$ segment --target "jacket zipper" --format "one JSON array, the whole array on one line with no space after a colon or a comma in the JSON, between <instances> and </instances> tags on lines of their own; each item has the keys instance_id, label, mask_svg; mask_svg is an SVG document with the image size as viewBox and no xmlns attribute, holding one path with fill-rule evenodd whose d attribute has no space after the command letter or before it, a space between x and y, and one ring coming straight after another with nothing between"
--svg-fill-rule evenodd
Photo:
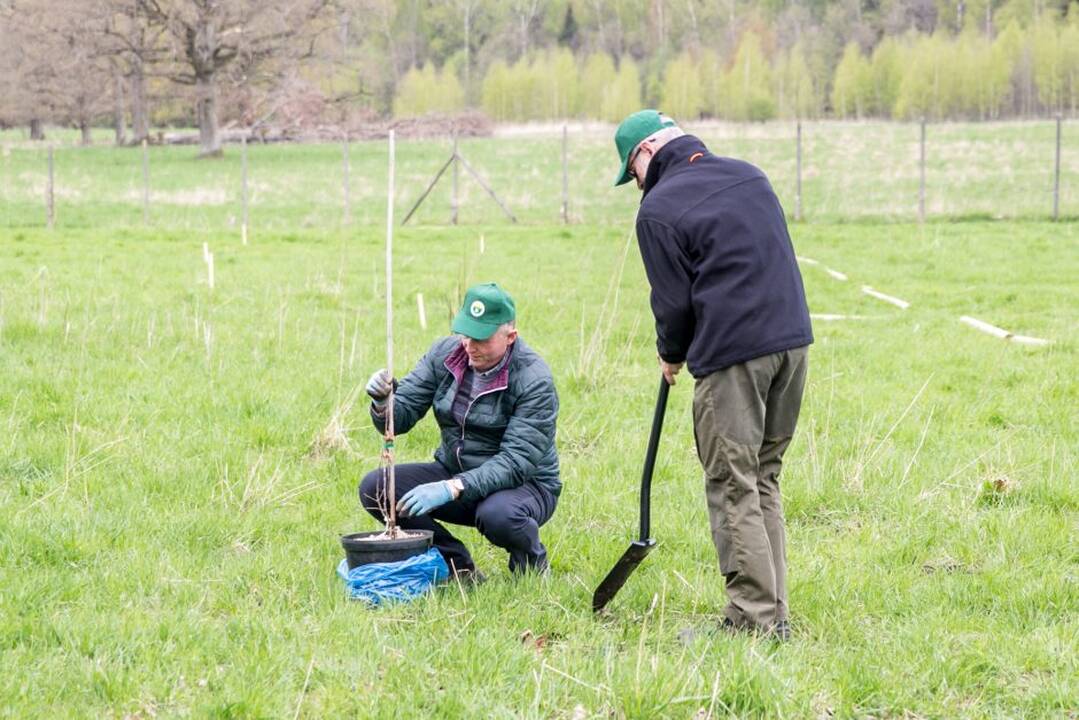
<instances>
[{"instance_id":1,"label":"jacket zipper","mask_svg":"<svg viewBox=\"0 0 1079 720\"><path fill-rule=\"evenodd\" d=\"M464 441L465 430L467 422L467 416L475 403L480 398L491 393L502 391L508 388L508 384L493 388L491 388L480 393L471 400L462 417L461 426L461 436L456 453L460 469L464 471L463 465L460 454Z\"/></svg>"}]
</instances>

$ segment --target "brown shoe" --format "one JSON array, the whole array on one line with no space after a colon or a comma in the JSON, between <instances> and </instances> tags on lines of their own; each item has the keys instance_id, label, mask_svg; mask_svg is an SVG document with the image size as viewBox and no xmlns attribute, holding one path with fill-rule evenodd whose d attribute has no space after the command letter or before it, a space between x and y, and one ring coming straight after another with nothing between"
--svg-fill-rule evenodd
<instances>
[{"instance_id":1,"label":"brown shoe","mask_svg":"<svg viewBox=\"0 0 1079 720\"><path fill-rule=\"evenodd\" d=\"M457 571L450 576L448 582L456 582L467 588L478 586L486 582L487 578L482 572L475 568L465 568Z\"/></svg>"},{"instance_id":2,"label":"brown shoe","mask_svg":"<svg viewBox=\"0 0 1079 720\"><path fill-rule=\"evenodd\" d=\"M769 627L750 625L738 625L729 619L725 617L720 627L722 631L732 635L744 633L773 640L782 644L791 640L791 628L788 620L781 620Z\"/></svg>"}]
</instances>

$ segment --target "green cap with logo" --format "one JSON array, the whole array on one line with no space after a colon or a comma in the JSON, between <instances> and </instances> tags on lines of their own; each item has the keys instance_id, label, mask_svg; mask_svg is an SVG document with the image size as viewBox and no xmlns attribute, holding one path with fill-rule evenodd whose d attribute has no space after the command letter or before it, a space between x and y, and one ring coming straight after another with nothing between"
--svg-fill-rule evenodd
<instances>
[{"instance_id":1,"label":"green cap with logo","mask_svg":"<svg viewBox=\"0 0 1079 720\"><path fill-rule=\"evenodd\" d=\"M463 305L452 322L452 331L476 340L487 340L502 324L515 320L516 315L514 300L496 283L483 283L471 287L467 290Z\"/></svg>"},{"instance_id":2,"label":"green cap with logo","mask_svg":"<svg viewBox=\"0 0 1079 720\"><path fill-rule=\"evenodd\" d=\"M621 160L621 168L615 182L615 186L627 183L632 178L628 167L630 155L636 146L651 135L662 129L675 126L675 122L654 109L645 109L629 115L618 127L615 134L615 144Z\"/></svg>"}]
</instances>

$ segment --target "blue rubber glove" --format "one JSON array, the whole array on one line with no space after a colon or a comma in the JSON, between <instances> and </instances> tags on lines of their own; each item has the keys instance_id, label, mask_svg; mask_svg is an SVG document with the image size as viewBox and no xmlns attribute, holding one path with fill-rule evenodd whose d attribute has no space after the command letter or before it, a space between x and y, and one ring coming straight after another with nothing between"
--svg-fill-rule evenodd
<instances>
[{"instance_id":1,"label":"blue rubber glove","mask_svg":"<svg viewBox=\"0 0 1079 720\"><path fill-rule=\"evenodd\" d=\"M412 517L426 514L451 501L453 497L448 481L441 481L417 486L404 495L397 504L397 509L403 516Z\"/></svg>"}]
</instances>

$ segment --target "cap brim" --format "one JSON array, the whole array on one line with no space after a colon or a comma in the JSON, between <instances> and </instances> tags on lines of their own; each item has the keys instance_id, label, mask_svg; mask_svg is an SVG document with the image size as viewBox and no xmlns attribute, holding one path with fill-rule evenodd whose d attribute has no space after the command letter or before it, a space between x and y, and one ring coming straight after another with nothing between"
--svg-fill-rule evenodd
<instances>
[{"instance_id":1,"label":"cap brim","mask_svg":"<svg viewBox=\"0 0 1079 720\"><path fill-rule=\"evenodd\" d=\"M492 336L499 326L479 322L463 311L458 313L455 317L451 327L452 331L476 340L485 340Z\"/></svg>"},{"instance_id":2,"label":"cap brim","mask_svg":"<svg viewBox=\"0 0 1079 720\"><path fill-rule=\"evenodd\" d=\"M628 165L629 155L626 158L622 163L619 174L614 184L616 187L628 182L633 178L629 171Z\"/></svg>"}]
</instances>

